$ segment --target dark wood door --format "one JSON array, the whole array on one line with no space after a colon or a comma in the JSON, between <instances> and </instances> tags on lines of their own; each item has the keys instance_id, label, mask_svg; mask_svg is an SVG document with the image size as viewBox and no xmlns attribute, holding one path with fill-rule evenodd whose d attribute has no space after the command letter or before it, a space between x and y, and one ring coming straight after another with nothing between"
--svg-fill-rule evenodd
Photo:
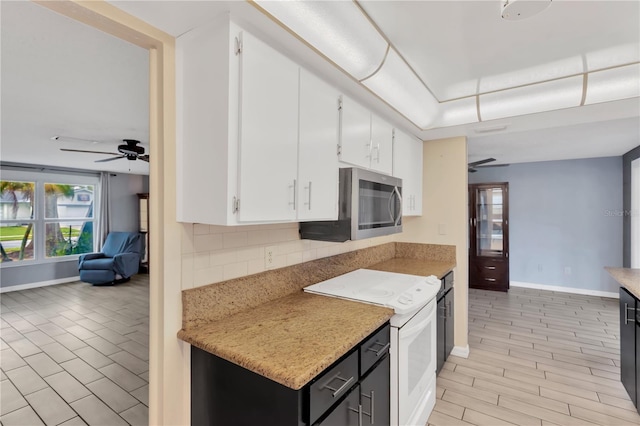
<instances>
[{"instance_id":1,"label":"dark wood door","mask_svg":"<svg viewBox=\"0 0 640 426\"><path fill-rule=\"evenodd\" d=\"M620 356L621 368L620 366L621 381L634 404L637 404L636 385L636 352L635 335L636 331L635 322L635 317L636 299L624 289L620 287Z\"/></svg>"},{"instance_id":2,"label":"dark wood door","mask_svg":"<svg viewBox=\"0 0 640 426\"><path fill-rule=\"evenodd\" d=\"M503 291L507 291L509 287L509 234L508 183L469 184L469 224L470 228L469 261L469 287L474 288Z\"/></svg>"},{"instance_id":3,"label":"dark wood door","mask_svg":"<svg viewBox=\"0 0 640 426\"><path fill-rule=\"evenodd\" d=\"M356 386L340 404L336 406L326 418L319 423L315 424L318 426L344 426L357 425L359 420L359 392L360 386Z\"/></svg>"}]
</instances>

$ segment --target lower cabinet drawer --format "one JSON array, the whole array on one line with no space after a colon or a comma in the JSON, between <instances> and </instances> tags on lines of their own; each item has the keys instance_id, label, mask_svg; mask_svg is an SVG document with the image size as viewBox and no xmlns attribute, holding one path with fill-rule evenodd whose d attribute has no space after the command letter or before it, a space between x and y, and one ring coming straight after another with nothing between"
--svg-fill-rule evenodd
<instances>
[{"instance_id":1,"label":"lower cabinet drawer","mask_svg":"<svg viewBox=\"0 0 640 426\"><path fill-rule=\"evenodd\" d=\"M335 403L353 387L359 381L358 366L358 351L355 351L346 358L321 376L310 386L309 393L309 422L312 424Z\"/></svg>"},{"instance_id":2,"label":"lower cabinet drawer","mask_svg":"<svg viewBox=\"0 0 640 426\"><path fill-rule=\"evenodd\" d=\"M362 376L367 373L372 366L378 361L382 359L389 351L390 347L390 326L386 326L364 342L360 348L360 375Z\"/></svg>"}]
</instances>

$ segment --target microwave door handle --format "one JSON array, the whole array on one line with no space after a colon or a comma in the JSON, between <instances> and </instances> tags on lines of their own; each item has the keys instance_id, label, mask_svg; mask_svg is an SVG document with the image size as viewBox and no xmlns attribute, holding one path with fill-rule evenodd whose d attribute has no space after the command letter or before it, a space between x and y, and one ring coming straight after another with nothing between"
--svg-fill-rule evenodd
<instances>
[{"instance_id":1,"label":"microwave door handle","mask_svg":"<svg viewBox=\"0 0 640 426\"><path fill-rule=\"evenodd\" d=\"M401 220L403 211L403 206L402 197L400 192L397 187L394 187L394 193L397 193L399 203L399 207L400 207L398 216L394 220L394 225L397 226L399 225L399 221Z\"/></svg>"},{"instance_id":2,"label":"microwave door handle","mask_svg":"<svg viewBox=\"0 0 640 426\"><path fill-rule=\"evenodd\" d=\"M393 200L395 193L395 188L390 195L388 201L388 212L390 216L391 221L395 224L396 220L395 216L394 218L394 213Z\"/></svg>"}]
</instances>

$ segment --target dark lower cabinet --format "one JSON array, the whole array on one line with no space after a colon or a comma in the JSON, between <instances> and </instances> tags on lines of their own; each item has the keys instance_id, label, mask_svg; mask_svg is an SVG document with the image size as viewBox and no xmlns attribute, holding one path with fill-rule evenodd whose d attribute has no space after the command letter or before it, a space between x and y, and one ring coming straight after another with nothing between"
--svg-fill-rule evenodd
<instances>
[{"instance_id":1,"label":"dark lower cabinet","mask_svg":"<svg viewBox=\"0 0 640 426\"><path fill-rule=\"evenodd\" d=\"M636 358L635 362L636 368L635 374L636 376L636 409L640 414L640 404L637 398L640 393L640 312L636 311L637 312L636 317L636 331L635 342L636 350L635 348Z\"/></svg>"},{"instance_id":2,"label":"dark lower cabinet","mask_svg":"<svg viewBox=\"0 0 640 426\"><path fill-rule=\"evenodd\" d=\"M636 337L636 323L635 325L637 299L624 288L620 288L620 342L621 380L634 405L638 408L637 399L637 376L636 349L637 344Z\"/></svg>"},{"instance_id":3,"label":"dark lower cabinet","mask_svg":"<svg viewBox=\"0 0 640 426\"><path fill-rule=\"evenodd\" d=\"M386 323L302 388L295 390L275 382L265 377L195 347L191 351L191 425L252 426L256 425L301 426L335 426L390 425L390 359L389 355L390 327ZM375 357L375 362L370 362L371 356Z\"/></svg>"},{"instance_id":4,"label":"dark lower cabinet","mask_svg":"<svg viewBox=\"0 0 640 426\"><path fill-rule=\"evenodd\" d=\"M436 373L439 373L452 350L454 346L454 302L453 279L453 272L449 272L442 280L441 290L438 295L437 306L437 366Z\"/></svg>"}]
</instances>

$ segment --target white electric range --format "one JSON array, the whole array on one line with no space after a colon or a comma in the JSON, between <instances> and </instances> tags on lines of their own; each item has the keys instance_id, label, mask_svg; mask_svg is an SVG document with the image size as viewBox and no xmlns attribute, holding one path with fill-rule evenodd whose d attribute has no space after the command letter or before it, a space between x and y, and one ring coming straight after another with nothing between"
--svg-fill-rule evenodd
<instances>
[{"instance_id":1,"label":"white electric range","mask_svg":"<svg viewBox=\"0 0 640 426\"><path fill-rule=\"evenodd\" d=\"M425 425L435 403L436 369L436 295L440 288L440 280L433 276L428 277L371 270L361 269L306 287L303 291L393 308L396 314L390 319L391 333L390 361L391 365L391 425Z\"/></svg>"}]
</instances>

